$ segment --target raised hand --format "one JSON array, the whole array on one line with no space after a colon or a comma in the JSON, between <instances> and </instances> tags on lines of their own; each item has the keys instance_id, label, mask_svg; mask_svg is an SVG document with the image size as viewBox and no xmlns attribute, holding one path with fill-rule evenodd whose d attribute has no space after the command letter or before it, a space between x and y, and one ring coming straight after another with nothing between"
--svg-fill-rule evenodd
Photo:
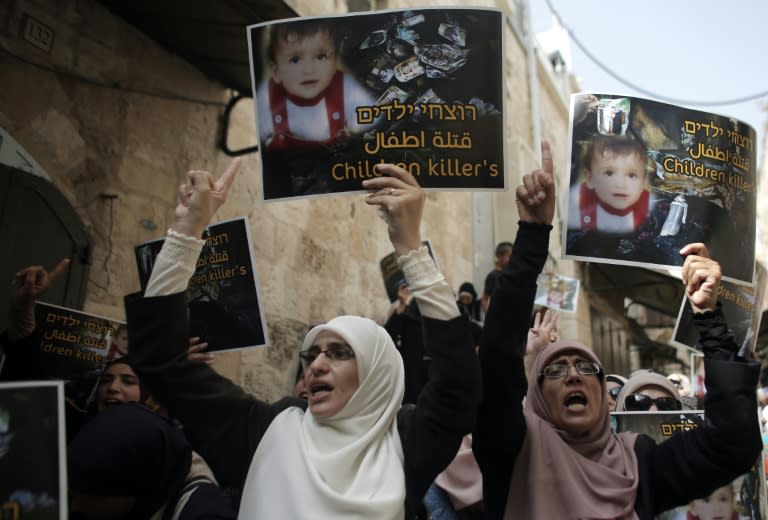
<instances>
[{"instance_id":1,"label":"raised hand","mask_svg":"<svg viewBox=\"0 0 768 520\"><path fill-rule=\"evenodd\" d=\"M708 248L702 243L691 243L679 251L680 255L685 257L682 272L682 278L686 286L686 294L695 312L703 312L714 309L716 306L721 275L721 269L719 263L709 258Z\"/></svg>"},{"instance_id":2,"label":"raised hand","mask_svg":"<svg viewBox=\"0 0 768 520\"><path fill-rule=\"evenodd\" d=\"M186 181L179 186L179 202L174 211L174 222L172 228L180 233L197 238L201 238L203 232L209 224L213 216L225 201L241 163L241 158L235 158L226 170L216 182L209 172L201 171L188 171Z\"/></svg>"},{"instance_id":3,"label":"raised hand","mask_svg":"<svg viewBox=\"0 0 768 520\"><path fill-rule=\"evenodd\" d=\"M545 347L551 343L559 339L559 331L557 325L559 317L559 312L547 309L543 312L538 310L534 319L534 325L529 329L526 347L526 354L536 355Z\"/></svg>"},{"instance_id":4,"label":"raised hand","mask_svg":"<svg viewBox=\"0 0 768 520\"><path fill-rule=\"evenodd\" d=\"M413 250L418 249L421 245L420 226L426 194L409 172L392 164L376 164L376 171L383 176L363 181L363 188L374 191L366 197L365 202L370 205L378 205L380 213L388 225L388 233L397 255L404 255Z\"/></svg>"},{"instance_id":5,"label":"raised hand","mask_svg":"<svg viewBox=\"0 0 768 520\"><path fill-rule=\"evenodd\" d=\"M11 282L11 291L10 302L12 308L33 305L35 300L44 295L57 278L65 271L70 262L69 258L64 258L56 265L50 273L46 271L43 267L39 265L26 267L15 274Z\"/></svg>"},{"instance_id":6,"label":"raised hand","mask_svg":"<svg viewBox=\"0 0 768 520\"><path fill-rule=\"evenodd\" d=\"M555 207L555 188L552 153L548 141L541 141L541 168L523 176L522 184L516 189L516 199L519 214L521 221L551 225L554 215Z\"/></svg>"}]
</instances>

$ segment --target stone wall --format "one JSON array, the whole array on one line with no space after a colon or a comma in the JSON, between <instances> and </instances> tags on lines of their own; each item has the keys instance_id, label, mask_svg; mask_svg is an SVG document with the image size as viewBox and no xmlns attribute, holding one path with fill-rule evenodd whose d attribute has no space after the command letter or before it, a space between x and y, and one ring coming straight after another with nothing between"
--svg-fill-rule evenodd
<instances>
[{"instance_id":1,"label":"stone wall","mask_svg":"<svg viewBox=\"0 0 768 520\"><path fill-rule=\"evenodd\" d=\"M93 0L11 0L0 4L0 45L4 52L0 54L0 124L39 162L85 223L95 245L85 307L87 312L123 319L122 295L139 289L132 248L135 244L160 237L169 225L178 185L189 168L221 172L231 160L216 147L220 113L232 93L156 43ZM291 387L299 342L309 321L349 313L383 319L388 305L377 261L391 250L384 225L359 194L265 204L260 202L259 155L247 155L229 200L214 220L248 215L271 343L267 348L218 355L215 367L263 399L275 400ZM521 174L540 164L538 143L533 143L532 119L539 113L543 137L552 141L558 165L565 154L567 112L556 92L546 90L547 77L540 73L539 112L532 110L526 49L505 23L507 167L510 191L476 198L476 203L493 205L493 240L513 239L517 218L513 192ZM489 254L473 251L472 220L472 193L429 193L421 236L430 239L449 284L455 289L464 281L472 279L474 261ZM31 15L55 30L52 52L46 54L23 40L19 32L24 15ZM246 146L254 142L253 108L244 102L232 115L231 141ZM347 8L344 0L290 0L285 2L302 15L338 14ZM377 9L424 7L429 1L376 0ZM487 0L472 5L508 9L509 1ZM434 4L463 6L464 2L443 0ZM101 194L117 194L116 200L103 199Z\"/></svg>"},{"instance_id":2,"label":"stone wall","mask_svg":"<svg viewBox=\"0 0 768 520\"><path fill-rule=\"evenodd\" d=\"M220 115L231 93L92 0L17 0L1 3L0 64L0 124L39 162L82 219L95 244L84 311L124 319L122 296L139 289L132 246L162 236L170 223L177 187L188 169L223 171L230 159L215 147ZM218 355L216 367L264 399L274 400L291 387L299 342L309 321L350 313L383 319L388 305L377 261L392 250L383 224L360 194L265 204L259 201L260 185L258 155L247 155L229 201L214 220L249 216L255 256L271 341L268 348ZM467 193L429 193L424 215L423 238L431 240L450 285L456 287L471 274L471 195ZM53 29L55 37L51 53L45 53L20 38L21 21L27 13ZM236 116L230 131L236 141L252 142L253 122ZM104 193L116 194L114 201L101 198Z\"/></svg>"}]
</instances>

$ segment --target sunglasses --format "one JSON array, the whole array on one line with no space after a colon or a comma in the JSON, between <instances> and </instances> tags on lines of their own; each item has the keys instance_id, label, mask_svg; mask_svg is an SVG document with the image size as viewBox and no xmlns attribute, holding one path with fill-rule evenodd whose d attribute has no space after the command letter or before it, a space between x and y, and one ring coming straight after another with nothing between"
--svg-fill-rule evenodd
<instances>
[{"instance_id":1,"label":"sunglasses","mask_svg":"<svg viewBox=\"0 0 768 520\"><path fill-rule=\"evenodd\" d=\"M607 391L611 399L616 400L622 388L622 386L618 386L617 387L613 387Z\"/></svg>"},{"instance_id":2,"label":"sunglasses","mask_svg":"<svg viewBox=\"0 0 768 520\"><path fill-rule=\"evenodd\" d=\"M624 409L627 411L648 411L654 403L659 411L677 411L682 410L682 404L678 399L671 397L660 397L655 399L643 394L629 394L624 401Z\"/></svg>"}]
</instances>

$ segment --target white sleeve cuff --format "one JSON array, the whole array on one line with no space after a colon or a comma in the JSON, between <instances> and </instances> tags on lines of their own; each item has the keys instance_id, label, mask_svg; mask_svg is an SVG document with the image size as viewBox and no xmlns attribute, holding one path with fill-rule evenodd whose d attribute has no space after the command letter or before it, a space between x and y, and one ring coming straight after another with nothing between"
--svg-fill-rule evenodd
<instances>
[{"instance_id":1,"label":"white sleeve cuff","mask_svg":"<svg viewBox=\"0 0 768 520\"><path fill-rule=\"evenodd\" d=\"M182 292L187 288L189 280L196 268L196 264L205 241L169 229L163 245L156 259L151 276L145 291L147 297L167 295Z\"/></svg>"},{"instance_id":2,"label":"white sleeve cuff","mask_svg":"<svg viewBox=\"0 0 768 520\"><path fill-rule=\"evenodd\" d=\"M430 256L426 245L397 258L398 265L403 272L410 291L417 302L420 311L422 315L433 319L450 320L460 315L454 295L442 274L437 268L433 260Z\"/></svg>"}]
</instances>

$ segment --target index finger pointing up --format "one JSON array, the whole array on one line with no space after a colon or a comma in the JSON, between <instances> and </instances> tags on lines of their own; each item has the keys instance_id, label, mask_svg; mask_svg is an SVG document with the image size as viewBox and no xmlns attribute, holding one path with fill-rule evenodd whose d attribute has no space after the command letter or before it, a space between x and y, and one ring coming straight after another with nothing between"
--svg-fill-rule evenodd
<instances>
[{"instance_id":1,"label":"index finger pointing up","mask_svg":"<svg viewBox=\"0 0 768 520\"><path fill-rule=\"evenodd\" d=\"M548 141L544 140L541 143L541 154L542 170L549 174L553 174L554 169L552 155L550 145Z\"/></svg>"},{"instance_id":2,"label":"index finger pointing up","mask_svg":"<svg viewBox=\"0 0 768 520\"><path fill-rule=\"evenodd\" d=\"M235 158L228 167L216 183L217 188L222 192L227 193L232 185L241 165L241 158Z\"/></svg>"}]
</instances>

